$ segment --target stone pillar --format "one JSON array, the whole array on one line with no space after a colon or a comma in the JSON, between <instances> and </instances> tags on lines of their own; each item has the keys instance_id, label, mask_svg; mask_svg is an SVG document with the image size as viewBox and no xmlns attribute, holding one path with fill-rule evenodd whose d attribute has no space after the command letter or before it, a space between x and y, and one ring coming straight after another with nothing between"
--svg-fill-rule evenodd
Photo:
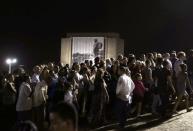
<instances>
[{"instance_id":1,"label":"stone pillar","mask_svg":"<svg viewBox=\"0 0 193 131\"><path fill-rule=\"evenodd\" d=\"M72 38L62 38L61 41L61 62L65 64L71 64L72 56Z\"/></svg>"},{"instance_id":2,"label":"stone pillar","mask_svg":"<svg viewBox=\"0 0 193 131\"><path fill-rule=\"evenodd\" d=\"M116 38L105 38L105 58L114 58L116 59L119 54L124 54L124 41L122 39Z\"/></svg>"},{"instance_id":3,"label":"stone pillar","mask_svg":"<svg viewBox=\"0 0 193 131\"><path fill-rule=\"evenodd\" d=\"M117 54L116 55L118 56L120 54L124 55L124 40L119 38L117 40L117 45L116 43L117 47L116 46L117 50Z\"/></svg>"}]
</instances>

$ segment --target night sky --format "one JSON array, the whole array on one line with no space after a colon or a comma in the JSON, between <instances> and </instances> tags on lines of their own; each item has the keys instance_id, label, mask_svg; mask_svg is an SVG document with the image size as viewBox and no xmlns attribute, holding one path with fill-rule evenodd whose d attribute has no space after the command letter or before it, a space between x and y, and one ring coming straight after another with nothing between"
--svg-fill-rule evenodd
<instances>
[{"instance_id":1,"label":"night sky","mask_svg":"<svg viewBox=\"0 0 193 131\"><path fill-rule=\"evenodd\" d=\"M69 32L118 32L125 41L125 50L128 52L137 52L160 51L177 50L193 48L193 0L149 0L147 1L141 0L134 1L126 0L66 0L62 3L44 1L38 2L20 1L9 1L0 4L0 67L6 66L4 62L6 57L13 56L18 58L19 64L23 64L29 66L50 61L59 61L60 57L60 43L61 37L66 35Z\"/></svg>"}]
</instances>

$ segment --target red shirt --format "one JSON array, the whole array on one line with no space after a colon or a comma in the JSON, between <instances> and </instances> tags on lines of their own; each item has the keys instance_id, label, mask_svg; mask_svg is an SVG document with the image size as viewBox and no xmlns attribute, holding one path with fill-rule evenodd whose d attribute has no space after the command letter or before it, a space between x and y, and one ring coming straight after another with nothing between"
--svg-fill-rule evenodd
<instances>
[{"instance_id":1,"label":"red shirt","mask_svg":"<svg viewBox=\"0 0 193 131\"><path fill-rule=\"evenodd\" d=\"M142 96L143 97L145 92L145 88L143 82L139 80L135 80L134 82L135 86L134 91L133 90L134 95Z\"/></svg>"}]
</instances>

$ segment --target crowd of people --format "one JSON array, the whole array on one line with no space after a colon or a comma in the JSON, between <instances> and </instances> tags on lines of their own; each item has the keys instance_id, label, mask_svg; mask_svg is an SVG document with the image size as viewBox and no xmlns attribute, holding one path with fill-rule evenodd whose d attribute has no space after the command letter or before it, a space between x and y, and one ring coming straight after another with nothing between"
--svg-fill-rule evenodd
<instances>
[{"instance_id":1,"label":"crowd of people","mask_svg":"<svg viewBox=\"0 0 193 131\"><path fill-rule=\"evenodd\" d=\"M26 71L22 68L18 68L11 74L1 74L0 103L10 118L9 123L14 123L16 120L16 126L21 125L21 122L23 122L31 120L37 126L40 131L44 129L46 124L46 122L51 131L59 131L63 129L78 130L77 117L77 113L79 118L84 118L89 124L91 128L98 126L113 120L118 120L120 126L122 129L125 125L126 120L131 114L136 116L136 118L141 118L142 113L146 112L150 112L154 115L163 117L167 117L177 113L178 106L181 104L182 99L185 99L186 107L187 112L191 111L190 104L190 99L192 98L193 72L193 50L190 50L187 54L182 51L178 52L174 51L170 53L156 53L158 52L143 54L139 57L129 53L128 57L119 54L117 58L111 58L104 60L97 57L93 61L87 60L83 63L73 63L72 66L61 64L55 64L51 62L47 64L36 65L33 69L32 73ZM65 121L66 124L61 124L61 121Z\"/></svg>"}]
</instances>

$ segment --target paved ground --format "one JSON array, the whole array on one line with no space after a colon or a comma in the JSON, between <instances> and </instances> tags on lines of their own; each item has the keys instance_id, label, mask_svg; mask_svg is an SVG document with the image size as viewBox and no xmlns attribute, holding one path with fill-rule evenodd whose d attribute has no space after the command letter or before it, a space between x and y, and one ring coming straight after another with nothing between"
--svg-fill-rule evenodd
<instances>
[{"instance_id":1,"label":"paved ground","mask_svg":"<svg viewBox=\"0 0 193 131\"><path fill-rule=\"evenodd\" d=\"M179 114L174 115L170 118L165 119L161 119L158 117L154 117L150 114L145 114L141 119L137 119L133 118L129 119L128 118L127 125L123 131L160 131L193 131L193 111L187 113L186 110L183 110L178 113ZM114 131L119 131L117 122L113 124L110 124L106 126L101 127L94 130L92 131L107 131L105 130Z\"/></svg>"},{"instance_id":2,"label":"paved ground","mask_svg":"<svg viewBox=\"0 0 193 131\"><path fill-rule=\"evenodd\" d=\"M186 110L182 110L184 111L180 111L179 114L176 115L170 119L166 121L165 121L159 125L155 127L153 127L149 129L146 130L151 131L193 131L193 111L186 113Z\"/></svg>"},{"instance_id":3,"label":"paved ground","mask_svg":"<svg viewBox=\"0 0 193 131\"><path fill-rule=\"evenodd\" d=\"M143 115L142 118L138 119L134 118L131 118L127 120L127 125L123 131L193 131L193 110L192 111L187 113L186 110L180 110L178 114L174 115L171 117L166 119L162 119L159 117L152 116L152 114L148 113ZM15 117L5 114L7 113L3 110L0 110L0 131L9 131L8 128L9 127L11 128L13 124L10 122L10 118L12 119ZM91 130L92 131L119 131L118 127L118 123L115 123L111 122L111 124L107 124L98 128ZM78 131L85 131L89 130L90 131L88 128L88 124L85 124L84 122L84 124L86 128L82 128ZM192 109L193 109L193 107L191 107Z\"/></svg>"}]
</instances>

